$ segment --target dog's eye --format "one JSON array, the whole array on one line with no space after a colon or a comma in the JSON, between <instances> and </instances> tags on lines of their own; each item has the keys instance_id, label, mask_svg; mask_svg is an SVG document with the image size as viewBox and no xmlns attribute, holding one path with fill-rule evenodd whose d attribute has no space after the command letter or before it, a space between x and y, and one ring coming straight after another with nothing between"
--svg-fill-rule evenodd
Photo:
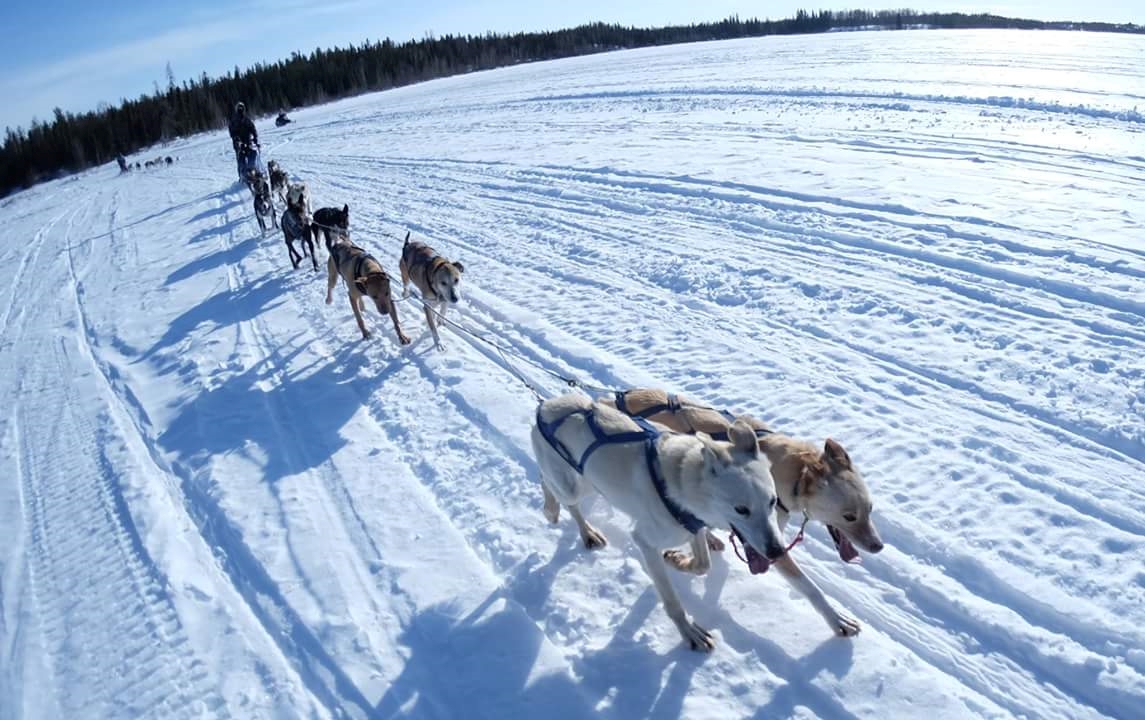
<instances>
[{"instance_id":1,"label":"dog's eye","mask_svg":"<svg viewBox=\"0 0 1145 720\"><path fill-rule=\"evenodd\" d=\"M746 517L750 516L750 509L745 506L741 505L735 507L735 511L742 516Z\"/></svg>"},{"instance_id":2,"label":"dog's eye","mask_svg":"<svg viewBox=\"0 0 1145 720\"><path fill-rule=\"evenodd\" d=\"M777 504L778 500L778 498L777 497L773 497L770 502L770 508L775 508Z\"/></svg>"},{"instance_id":3,"label":"dog's eye","mask_svg":"<svg viewBox=\"0 0 1145 720\"><path fill-rule=\"evenodd\" d=\"M843 515L843 519L848 522L855 522L857 518L856 513L846 513Z\"/></svg>"}]
</instances>

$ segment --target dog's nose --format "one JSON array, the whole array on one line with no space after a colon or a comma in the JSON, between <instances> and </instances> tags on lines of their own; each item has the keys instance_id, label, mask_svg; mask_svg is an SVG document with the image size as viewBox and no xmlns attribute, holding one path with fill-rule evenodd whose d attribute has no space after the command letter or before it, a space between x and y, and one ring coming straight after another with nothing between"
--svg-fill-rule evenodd
<instances>
[{"instance_id":1,"label":"dog's nose","mask_svg":"<svg viewBox=\"0 0 1145 720\"><path fill-rule=\"evenodd\" d=\"M883 550L885 544L879 539L874 539L868 547L868 551L872 554L876 554Z\"/></svg>"},{"instance_id":2,"label":"dog's nose","mask_svg":"<svg viewBox=\"0 0 1145 720\"><path fill-rule=\"evenodd\" d=\"M783 556L786 552L786 547L782 544L772 542L774 543L769 543L766 549L766 556L768 560L773 562Z\"/></svg>"}]
</instances>

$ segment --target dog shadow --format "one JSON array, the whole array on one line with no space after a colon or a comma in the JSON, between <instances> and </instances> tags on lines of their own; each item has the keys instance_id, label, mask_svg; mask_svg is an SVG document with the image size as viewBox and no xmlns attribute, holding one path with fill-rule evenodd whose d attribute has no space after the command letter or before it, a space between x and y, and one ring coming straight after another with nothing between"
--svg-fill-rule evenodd
<instances>
[{"instance_id":1,"label":"dog shadow","mask_svg":"<svg viewBox=\"0 0 1145 720\"><path fill-rule=\"evenodd\" d=\"M226 265L238 263L257 247L260 236L253 236L222 251L209 253L183 266L169 274L164 284L169 286L202 272ZM229 233L240 221L233 221L227 225L211 230L209 236L220 236Z\"/></svg>"},{"instance_id":2,"label":"dog shadow","mask_svg":"<svg viewBox=\"0 0 1145 720\"><path fill-rule=\"evenodd\" d=\"M687 649L681 644L663 654L656 652L648 642L635 639L637 632L647 624L653 612L662 612L660 600L654 588L650 586L635 601L606 646L583 656L576 662L576 670L586 688L592 688L594 702L609 699L608 716L619 718L681 718L683 704L691 686L694 673L710 656Z\"/></svg>"},{"instance_id":3,"label":"dog shadow","mask_svg":"<svg viewBox=\"0 0 1145 720\"><path fill-rule=\"evenodd\" d=\"M185 224L191 224L220 215L225 215L228 210L238 205L243 204L244 200L233 200L227 203L223 203L215 207L204 210L191 217ZM217 194L203 199L218 198Z\"/></svg>"},{"instance_id":4,"label":"dog shadow","mask_svg":"<svg viewBox=\"0 0 1145 720\"><path fill-rule=\"evenodd\" d=\"M325 462L348 442L341 434L342 427L359 412L372 393L395 370L363 378L353 357L361 352L357 346L346 346L309 366L287 370L294 359L308 348L304 343L289 351L275 350L244 371L228 375L225 380L202 391L177 408L175 416L158 439L163 448L194 468L214 457L224 457L232 453L259 458L263 476L273 493L279 479L311 470ZM405 361L398 357L393 363L399 366Z\"/></svg>"},{"instance_id":5,"label":"dog shadow","mask_svg":"<svg viewBox=\"0 0 1145 720\"><path fill-rule=\"evenodd\" d=\"M201 325L210 323L216 328L222 328L253 319L260 314L285 302L287 277L282 276L270 276L251 284L218 292L173 319L162 337L141 356L140 360L150 360L158 353L185 340Z\"/></svg>"},{"instance_id":6,"label":"dog shadow","mask_svg":"<svg viewBox=\"0 0 1145 720\"><path fill-rule=\"evenodd\" d=\"M489 595L478 607L463 618L450 604L436 605L414 615L397 640L409 654L398 677L388 687L371 715L377 718L408 717L522 718L543 717L547 720L575 720L599 717L572 676L562 672L537 672L545 636L517 605L505 599L501 589Z\"/></svg>"},{"instance_id":7,"label":"dog shadow","mask_svg":"<svg viewBox=\"0 0 1145 720\"><path fill-rule=\"evenodd\" d=\"M78 247L93 241L109 237L116 233L142 225L174 212L188 208L207 200L220 197L220 193L216 193L169 206L160 211L155 212L140 218L123 223L108 230L74 242L73 247ZM232 203L228 208L236 203Z\"/></svg>"},{"instance_id":8,"label":"dog shadow","mask_svg":"<svg viewBox=\"0 0 1145 720\"><path fill-rule=\"evenodd\" d=\"M199 244L234 232L237 228L249 219L245 216L232 219L220 225L214 225L201 229L194 234L187 243L190 245Z\"/></svg>"},{"instance_id":9,"label":"dog shadow","mask_svg":"<svg viewBox=\"0 0 1145 720\"><path fill-rule=\"evenodd\" d=\"M722 643L742 654L753 654L759 662L786 682L776 690L769 702L752 716L760 720L794 716L798 706L810 708L818 718L856 718L840 702L813 682L822 671L841 679L850 672L854 661L854 640L829 636L809 654L798 658L792 656L778 644L750 630L717 604L732 570L732 559L724 555L713 558L712 566L705 578L703 596L699 596L683 582L679 589L686 606L696 607L702 624L719 632ZM778 577L770 578L786 589L787 583ZM778 589L773 587L761 591L774 595Z\"/></svg>"}]
</instances>

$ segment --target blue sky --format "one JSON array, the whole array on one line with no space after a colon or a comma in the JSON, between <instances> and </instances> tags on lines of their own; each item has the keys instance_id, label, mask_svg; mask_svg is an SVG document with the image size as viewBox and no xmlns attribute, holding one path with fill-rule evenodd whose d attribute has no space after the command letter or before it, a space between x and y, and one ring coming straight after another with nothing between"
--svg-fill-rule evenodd
<instances>
[{"instance_id":1,"label":"blue sky","mask_svg":"<svg viewBox=\"0 0 1145 720\"><path fill-rule=\"evenodd\" d=\"M748 2L733 0L398 0L368 2L363 0L202 0L198 2L102 0L6 0L0 4L0 27L6 28L0 78L0 126L27 127L33 117L48 119L54 107L80 112L152 91L155 81L165 85L165 66L169 61L178 81L206 73L213 76L260 61L276 60L292 52L390 37L398 41L434 34L555 29L596 20L644 26L719 19L737 13L743 17L787 17L800 8L909 7L988 12L1041 19L1071 19L1145 23L1144 0L1091 0L1081 3L1058 0L1002 0L982 2L958 0L937 4L904 2L882 3L844 1L824 4L785 0Z\"/></svg>"}]
</instances>

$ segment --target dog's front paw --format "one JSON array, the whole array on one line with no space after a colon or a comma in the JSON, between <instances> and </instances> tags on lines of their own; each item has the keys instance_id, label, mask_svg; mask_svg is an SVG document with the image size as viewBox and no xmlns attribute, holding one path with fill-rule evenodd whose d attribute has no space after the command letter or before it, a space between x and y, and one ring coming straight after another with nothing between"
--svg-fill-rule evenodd
<instances>
[{"instance_id":1,"label":"dog's front paw","mask_svg":"<svg viewBox=\"0 0 1145 720\"><path fill-rule=\"evenodd\" d=\"M861 630L861 626L859 622L853 618L843 614L836 614L836 617L832 619L829 623L836 635L843 637L852 637L857 635Z\"/></svg>"},{"instance_id":2,"label":"dog's front paw","mask_svg":"<svg viewBox=\"0 0 1145 720\"><path fill-rule=\"evenodd\" d=\"M327 305L332 304L333 300L331 296L329 295L328 295L325 302L326 302Z\"/></svg>"},{"instance_id":3,"label":"dog's front paw","mask_svg":"<svg viewBox=\"0 0 1145 720\"><path fill-rule=\"evenodd\" d=\"M438 342L439 343L435 343L435 349L439 351L439 352L443 352L445 351L445 347L442 343Z\"/></svg>"},{"instance_id":4,"label":"dog's front paw","mask_svg":"<svg viewBox=\"0 0 1145 720\"><path fill-rule=\"evenodd\" d=\"M662 555L666 563L678 570L686 572L691 570L693 562L692 556L678 550L665 550Z\"/></svg>"},{"instance_id":5,"label":"dog's front paw","mask_svg":"<svg viewBox=\"0 0 1145 720\"><path fill-rule=\"evenodd\" d=\"M367 340L371 338L371 333L368 331L363 331L362 335L363 339L363 340Z\"/></svg>"},{"instance_id":6,"label":"dog's front paw","mask_svg":"<svg viewBox=\"0 0 1145 720\"><path fill-rule=\"evenodd\" d=\"M708 631L699 625L693 622L685 620L680 626L680 630L685 642L689 643L692 650L704 652L710 652L715 649L716 641L713 635Z\"/></svg>"},{"instance_id":7,"label":"dog's front paw","mask_svg":"<svg viewBox=\"0 0 1145 720\"><path fill-rule=\"evenodd\" d=\"M412 342L409 337L403 334L399 334L398 336L400 344L404 346L404 345L408 345Z\"/></svg>"},{"instance_id":8,"label":"dog's front paw","mask_svg":"<svg viewBox=\"0 0 1145 720\"><path fill-rule=\"evenodd\" d=\"M401 296L403 300L404 299L408 298L410 295L410 291L408 287L407 288L403 288L403 291Z\"/></svg>"},{"instance_id":9,"label":"dog's front paw","mask_svg":"<svg viewBox=\"0 0 1145 720\"><path fill-rule=\"evenodd\" d=\"M714 533L709 530L706 533L706 541L710 550L716 552L722 552L725 548L725 543L718 538Z\"/></svg>"}]
</instances>

